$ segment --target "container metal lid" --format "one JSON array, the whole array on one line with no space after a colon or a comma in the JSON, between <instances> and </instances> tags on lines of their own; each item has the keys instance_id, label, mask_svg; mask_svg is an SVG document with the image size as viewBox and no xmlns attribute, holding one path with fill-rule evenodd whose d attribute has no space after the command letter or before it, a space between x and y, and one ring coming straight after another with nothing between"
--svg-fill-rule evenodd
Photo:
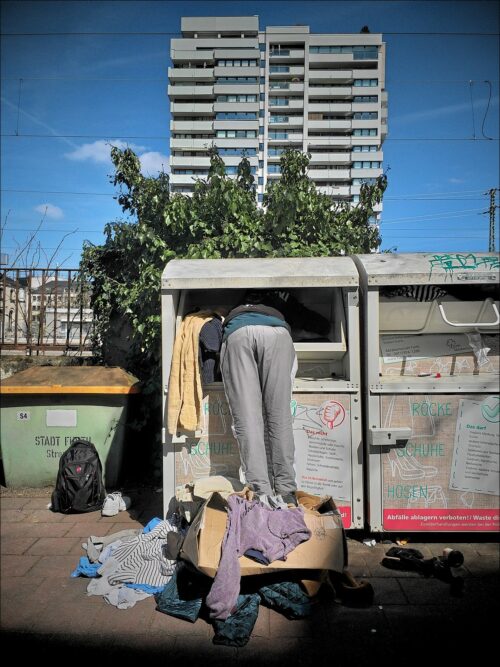
<instances>
[{"instance_id":1,"label":"container metal lid","mask_svg":"<svg viewBox=\"0 0 500 667\"><path fill-rule=\"evenodd\" d=\"M50 366L38 366L21 371L1 382L0 393L5 394L128 394L139 393L139 379L120 368L112 368L93 366L86 367L66 366L62 367Z\"/></svg>"}]
</instances>

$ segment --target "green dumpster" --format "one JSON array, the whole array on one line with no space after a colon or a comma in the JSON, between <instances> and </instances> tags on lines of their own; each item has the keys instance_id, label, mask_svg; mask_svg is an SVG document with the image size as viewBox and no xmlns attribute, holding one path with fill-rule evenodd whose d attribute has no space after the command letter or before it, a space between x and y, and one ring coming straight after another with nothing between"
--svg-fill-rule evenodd
<instances>
[{"instance_id":1,"label":"green dumpster","mask_svg":"<svg viewBox=\"0 0 500 667\"><path fill-rule=\"evenodd\" d=\"M70 445L74 439L81 438L89 440L96 446L103 466L104 483L109 491L116 487L119 479L123 455L127 411L130 406L131 395L139 392L138 379L119 368L91 367L47 367L32 368L19 372L2 382L0 389L1 401L1 417L0 442L6 486L11 487L25 486L38 487L55 484L60 456Z\"/></svg>"}]
</instances>

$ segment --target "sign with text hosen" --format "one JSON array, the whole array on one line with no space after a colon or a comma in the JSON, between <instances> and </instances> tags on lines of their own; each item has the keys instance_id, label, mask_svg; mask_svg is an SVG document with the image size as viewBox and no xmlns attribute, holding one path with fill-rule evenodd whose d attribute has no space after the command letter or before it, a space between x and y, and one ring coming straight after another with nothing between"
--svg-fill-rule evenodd
<instances>
[{"instance_id":1,"label":"sign with text hosen","mask_svg":"<svg viewBox=\"0 0 500 667\"><path fill-rule=\"evenodd\" d=\"M475 394L448 395L398 394L381 396L381 424L384 428L411 427L411 436L404 448L394 448L382 455L382 492L383 528L387 531L497 531L500 526L499 498L500 488L499 461L499 428L500 406L498 395Z\"/></svg>"}]
</instances>

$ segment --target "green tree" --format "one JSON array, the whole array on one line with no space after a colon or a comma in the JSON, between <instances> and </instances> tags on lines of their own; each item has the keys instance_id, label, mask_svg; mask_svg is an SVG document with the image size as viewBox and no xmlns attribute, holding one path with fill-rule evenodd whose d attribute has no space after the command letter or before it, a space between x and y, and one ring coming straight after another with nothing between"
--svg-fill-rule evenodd
<instances>
[{"instance_id":1,"label":"green tree","mask_svg":"<svg viewBox=\"0 0 500 667\"><path fill-rule=\"evenodd\" d=\"M306 154L288 149L280 158L281 177L279 181L271 182L264 197L265 215L265 239L272 248L272 256L327 256L345 254L366 253L377 249L380 243L380 239L377 228L369 223L374 213L374 206L381 201L386 185L386 177L382 176L372 185L364 184L361 188L359 204L355 207L346 202L332 203L331 197L318 191L315 184L307 175L310 157Z\"/></svg>"}]
</instances>

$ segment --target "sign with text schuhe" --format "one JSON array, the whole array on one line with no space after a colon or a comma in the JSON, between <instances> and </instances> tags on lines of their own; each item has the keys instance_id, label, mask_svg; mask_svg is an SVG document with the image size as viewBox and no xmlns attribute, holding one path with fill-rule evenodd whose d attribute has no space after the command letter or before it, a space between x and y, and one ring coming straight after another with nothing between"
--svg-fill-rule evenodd
<instances>
[{"instance_id":1,"label":"sign with text schuhe","mask_svg":"<svg viewBox=\"0 0 500 667\"><path fill-rule=\"evenodd\" d=\"M500 480L499 465L499 427L500 405L498 395L405 395L385 395L381 399L381 414L384 427L411 426L412 434L405 447L382 454L383 530L426 531L497 531L500 526L499 495Z\"/></svg>"}]
</instances>

